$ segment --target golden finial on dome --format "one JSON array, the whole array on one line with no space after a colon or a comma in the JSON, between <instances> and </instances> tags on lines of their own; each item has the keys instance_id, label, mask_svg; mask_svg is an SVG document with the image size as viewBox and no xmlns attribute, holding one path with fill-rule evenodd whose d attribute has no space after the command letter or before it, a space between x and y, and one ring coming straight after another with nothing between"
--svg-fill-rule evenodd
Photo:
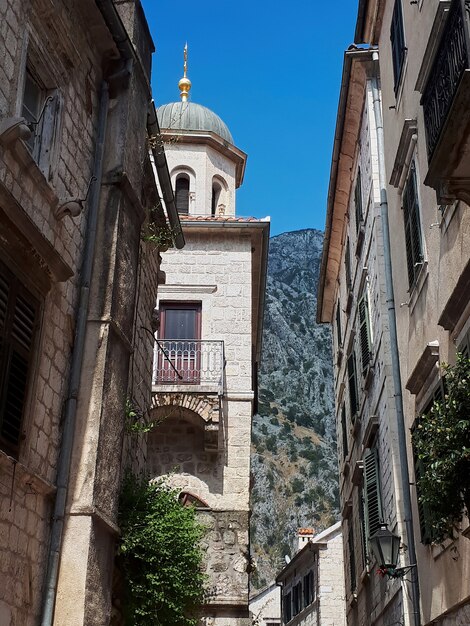
<instances>
[{"instance_id":1,"label":"golden finial on dome","mask_svg":"<svg viewBox=\"0 0 470 626\"><path fill-rule=\"evenodd\" d=\"M186 42L184 49L184 76L180 80L178 84L180 91L180 97L183 102L187 102L189 92L191 88L191 82L187 76L187 61L188 53L187 55L188 46Z\"/></svg>"}]
</instances>

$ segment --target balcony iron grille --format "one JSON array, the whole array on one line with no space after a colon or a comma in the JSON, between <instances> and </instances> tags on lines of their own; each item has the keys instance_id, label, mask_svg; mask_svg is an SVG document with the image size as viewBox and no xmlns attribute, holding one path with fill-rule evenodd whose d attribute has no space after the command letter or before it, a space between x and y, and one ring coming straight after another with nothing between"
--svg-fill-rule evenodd
<instances>
[{"instance_id":1,"label":"balcony iron grille","mask_svg":"<svg viewBox=\"0 0 470 626\"><path fill-rule=\"evenodd\" d=\"M223 341L179 340L166 339L155 342L152 385L195 385L215 387L221 390L223 383L223 373L225 362Z\"/></svg>"},{"instance_id":2,"label":"balcony iron grille","mask_svg":"<svg viewBox=\"0 0 470 626\"><path fill-rule=\"evenodd\" d=\"M470 68L470 33L469 29L470 11L470 0L453 0L449 10L449 14L424 92L421 101L423 108L427 145L428 159L431 160L438 142L463 74L465 70Z\"/></svg>"}]
</instances>

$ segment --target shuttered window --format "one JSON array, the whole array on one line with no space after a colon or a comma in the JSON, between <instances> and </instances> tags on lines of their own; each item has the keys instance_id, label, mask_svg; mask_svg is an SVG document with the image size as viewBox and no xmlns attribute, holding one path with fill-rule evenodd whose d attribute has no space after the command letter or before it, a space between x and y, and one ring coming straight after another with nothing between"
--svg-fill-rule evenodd
<instances>
[{"instance_id":1,"label":"shuttered window","mask_svg":"<svg viewBox=\"0 0 470 626\"><path fill-rule=\"evenodd\" d=\"M367 537L366 524L365 517L364 494L364 488L359 497L359 509L361 528L361 537L362 557L363 561L362 562L363 568L365 568L368 562L369 553L369 549Z\"/></svg>"},{"instance_id":2,"label":"shuttered window","mask_svg":"<svg viewBox=\"0 0 470 626\"><path fill-rule=\"evenodd\" d=\"M351 269L350 250L350 246L349 237L347 240L345 254L345 269L346 281L346 285L349 291L351 288Z\"/></svg>"},{"instance_id":3,"label":"shuttered window","mask_svg":"<svg viewBox=\"0 0 470 626\"><path fill-rule=\"evenodd\" d=\"M355 208L356 226L356 231L359 231L360 226L363 221L363 211L362 194L362 190L361 171L359 167L358 169L354 197Z\"/></svg>"},{"instance_id":4,"label":"shuttered window","mask_svg":"<svg viewBox=\"0 0 470 626\"><path fill-rule=\"evenodd\" d=\"M411 289L415 283L418 274L423 262L423 252L421 230L421 222L420 217L415 164L413 162L410 169L410 173L403 194L403 207L404 219L405 239L409 287Z\"/></svg>"},{"instance_id":5,"label":"shuttered window","mask_svg":"<svg viewBox=\"0 0 470 626\"><path fill-rule=\"evenodd\" d=\"M0 261L0 446L11 454L16 454L19 446L24 411L30 374L30 368L38 319L39 304L14 275Z\"/></svg>"},{"instance_id":6,"label":"shuttered window","mask_svg":"<svg viewBox=\"0 0 470 626\"><path fill-rule=\"evenodd\" d=\"M306 607L312 603L314 599L315 594L314 589L314 574L312 569L303 577L303 589L304 603L304 607Z\"/></svg>"},{"instance_id":7,"label":"shuttered window","mask_svg":"<svg viewBox=\"0 0 470 626\"><path fill-rule=\"evenodd\" d=\"M342 344L342 338L341 317L341 311L339 301L336 310L336 322L337 340L337 344L338 348L340 348Z\"/></svg>"},{"instance_id":8,"label":"shuttered window","mask_svg":"<svg viewBox=\"0 0 470 626\"><path fill-rule=\"evenodd\" d=\"M405 44L403 20L401 0L396 0L393 11L390 36L391 42L394 83L394 89L396 94L399 86L404 64L406 49Z\"/></svg>"},{"instance_id":9,"label":"shuttered window","mask_svg":"<svg viewBox=\"0 0 470 626\"><path fill-rule=\"evenodd\" d=\"M347 425L346 408L343 402L341 413L341 427L342 433L343 455L343 460L347 458L349 450L348 449L348 438Z\"/></svg>"},{"instance_id":10,"label":"shuttered window","mask_svg":"<svg viewBox=\"0 0 470 626\"><path fill-rule=\"evenodd\" d=\"M348 541L349 561L350 585L350 591L353 592L356 590L356 563L355 550L354 535L352 521L350 518L349 523Z\"/></svg>"},{"instance_id":11,"label":"shuttered window","mask_svg":"<svg viewBox=\"0 0 470 626\"><path fill-rule=\"evenodd\" d=\"M360 300L358 304L359 326L359 331L361 355L362 370L363 376L366 372L371 361L371 330L369 306L369 300L367 290L364 295Z\"/></svg>"},{"instance_id":12,"label":"shuttered window","mask_svg":"<svg viewBox=\"0 0 470 626\"><path fill-rule=\"evenodd\" d=\"M357 384L356 361L355 354L356 353L352 352L348 359L347 365L348 369L349 396L350 402L351 420L354 422L356 415L358 411L358 397Z\"/></svg>"},{"instance_id":13,"label":"shuttered window","mask_svg":"<svg viewBox=\"0 0 470 626\"><path fill-rule=\"evenodd\" d=\"M183 214L189 214L189 178L185 175L181 175L176 179L175 190L175 198L176 206L178 213Z\"/></svg>"},{"instance_id":14,"label":"shuttered window","mask_svg":"<svg viewBox=\"0 0 470 626\"><path fill-rule=\"evenodd\" d=\"M383 515L382 500L380 484L378 451L375 447L367 450L364 457L364 483L363 487L364 505L365 532L367 540L379 529L383 519Z\"/></svg>"}]
</instances>

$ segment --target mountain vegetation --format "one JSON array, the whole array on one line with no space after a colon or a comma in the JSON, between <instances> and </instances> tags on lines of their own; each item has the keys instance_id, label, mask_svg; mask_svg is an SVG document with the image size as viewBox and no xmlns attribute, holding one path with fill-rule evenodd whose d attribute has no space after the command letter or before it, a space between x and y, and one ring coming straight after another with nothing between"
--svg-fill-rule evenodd
<instances>
[{"instance_id":1,"label":"mountain vegetation","mask_svg":"<svg viewBox=\"0 0 470 626\"><path fill-rule=\"evenodd\" d=\"M272 582L285 564L285 556L291 556L296 551L298 527L312 527L318 532L338 520L338 479L334 409L331 333L329 327L315 323L318 282L323 235L320 231L311 229L281 234L271 239L270 246L262 358L259 385L259 406L253 422L252 443L252 499L251 540L255 570L252 576L252 591Z\"/></svg>"}]
</instances>

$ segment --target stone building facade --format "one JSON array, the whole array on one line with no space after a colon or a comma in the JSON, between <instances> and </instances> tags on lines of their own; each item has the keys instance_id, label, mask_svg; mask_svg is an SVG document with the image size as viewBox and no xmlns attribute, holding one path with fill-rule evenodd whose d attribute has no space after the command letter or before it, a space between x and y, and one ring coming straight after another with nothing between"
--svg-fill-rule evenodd
<instances>
[{"instance_id":1,"label":"stone building facade","mask_svg":"<svg viewBox=\"0 0 470 626\"><path fill-rule=\"evenodd\" d=\"M128 396L144 410L151 400L152 340L138 329L150 326L159 278L159 252L141 240L141 229L149 220L161 226L167 221L160 205L148 149L147 113L150 105L149 79L153 46L139 1L6 0L0 4L0 245L0 591L0 623L4 626L109 624L111 610L111 583L117 527L116 516L125 432L125 403ZM172 201L171 189L162 177L164 191ZM179 224L172 206L172 228ZM150 128L155 130L150 107Z\"/></svg>"},{"instance_id":2,"label":"stone building facade","mask_svg":"<svg viewBox=\"0 0 470 626\"><path fill-rule=\"evenodd\" d=\"M396 399L400 383L394 375L392 356L393 342L389 312L390 298L387 290L385 245L386 225L383 218L380 171L381 150L378 129L381 125L381 96L376 51L351 48L345 54L342 86L339 105L330 183L325 241L322 260L317 320L332 324L334 344L336 418L339 456L341 511L343 530L348 625L410 623L412 612L409 600L412 584L386 580L376 575L377 566L369 544L370 538L384 523L408 545L407 511L403 503L403 484L407 484L399 442L400 422ZM410 564L410 552L401 555L402 566Z\"/></svg>"},{"instance_id":3,"label":"stone building facade","mask_svg":"<svg viewBox=\"0 0 470 626\"><path fill-rule=\"evenodd\" d=\"M442 382L443 372L442 363L455 363L456 352L467 350L470 327L470 296L469 127L470 27L468 2L456 0L409 3L396 0L383 2L360 0L355 42L378 46L383 105L384 161L386 176L386 193L390 226L390 244L405 422L419 581L420 603L416 607L422 624L447 625L467 624L470 618L470 601L468 520L465 516L454 541L447 541L442 545L433 543L425 509L418 506L413 452L410 434L419 415L425 415Z\"/></svg>"},{"instance_id":4,"label":"stone building facade","mask_svg":"<svg viewBox=\"0 0 470 626\"><path fill-rule=\"evenodd\" d=\"M281 587L282 624L294 626L346 626L346 610L343 562L343 537L341 523L339 522L315 536L312 529L299 529L299 549L292 559L277 576L276 581Z\"/></svg>"},{"instance_id":5,"label":"stone building facade","mask_svg":"<svg viewBox=\"0 0 470 626\"><path fill-rule=\"evenodd\" d=\"M185 249L177 253L169 251L162 266L167 283L158 290L159 327L154 359L152 418L161 422L149 435L147 465L151 476L169 475L171 483L180 490L181 501L195 503L208 530L203 544L206 551L205 568L208 575L208 600L203 610L203 624L221 626L243 626L251 624L248 606L249 544L249 499L251 422L256 400L256 368L260 358L262 321L269 229L269 222L235 216L236 188L242 184L246 155L235 146L227 127L215 113L186 99L190 80L186 76L179 82L183 101L160 106L158 114L185 240Z\"/></svg>"}]
</instances>

